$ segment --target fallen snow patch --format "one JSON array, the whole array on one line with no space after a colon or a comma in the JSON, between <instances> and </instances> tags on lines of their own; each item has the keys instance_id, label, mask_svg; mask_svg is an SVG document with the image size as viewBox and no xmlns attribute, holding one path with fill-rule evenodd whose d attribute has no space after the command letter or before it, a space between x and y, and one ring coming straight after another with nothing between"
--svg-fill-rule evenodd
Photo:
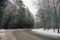
<instances>
[{"instance_id":1,"label":"fallen snow patch","mask_svg":"<svg viewBox=\"0 0 60 40\"><path fill-rule=\"evenodd\" d=\"M55 33L53 29L48 29L50 30L47 29L45 30L42 28L38 29L32 29L33 32L40 34L51 37L60 38L60 33L57 33L57 29L55 29Z\"/></svg>"},{"instance_id":2,"label":"fallen snow patch","mask_svg":"<svg viewBox=\"0 0 60 40\"><path fill-rule=\"evenodd\" d=\"M5 29L0 29L0 40L5 40Z\"/></svg>"}]
</instances>

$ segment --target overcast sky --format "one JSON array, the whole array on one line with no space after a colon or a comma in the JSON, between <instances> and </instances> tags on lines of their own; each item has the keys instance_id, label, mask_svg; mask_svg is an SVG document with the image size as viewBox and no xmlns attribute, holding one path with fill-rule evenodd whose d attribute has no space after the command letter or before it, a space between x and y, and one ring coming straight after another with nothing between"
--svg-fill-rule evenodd
<instances>
[{"instance_id":1,"label":"overcast sky","mask_svg":"<svg viewBox=\"0 0 60 40\"><path fill-rule=\"evenodd\" d=\"M22 0L27 7L29 8L31 13L35 16L35 15L37 11L36 7L33 5L33 1L36 1L34 0Z\"/></svg>"}]
</instances>

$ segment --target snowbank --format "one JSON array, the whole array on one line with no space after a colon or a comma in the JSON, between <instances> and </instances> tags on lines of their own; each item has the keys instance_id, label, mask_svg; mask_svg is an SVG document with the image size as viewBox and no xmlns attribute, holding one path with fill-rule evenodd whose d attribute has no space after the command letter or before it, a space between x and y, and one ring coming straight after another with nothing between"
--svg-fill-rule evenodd
<instances>
[{"instance_id":1,"label":"snowbank","mask_svg":"<svg viewBox=\"0 0 60 40\"><path fill-rule=\"evenodd\" d=\"M7 30L3 29L0 29L0 40L5 40L6 35L5 37L5 31Z\"/></svg>"},{"instance_id":2,"label":"snowbank","mask_svg":"<svg viewBox=\"0 0 60 40\"><path fill-rule=\"evenodd\" d=\"M43 28L39 29L32 29L33 32L46 36L56 38L60 38L60 33L57 33L57 29L55 29L55 33L53 29L49 29L48 31L48 29L44 30Z\"/></svg>"}]
</instances>

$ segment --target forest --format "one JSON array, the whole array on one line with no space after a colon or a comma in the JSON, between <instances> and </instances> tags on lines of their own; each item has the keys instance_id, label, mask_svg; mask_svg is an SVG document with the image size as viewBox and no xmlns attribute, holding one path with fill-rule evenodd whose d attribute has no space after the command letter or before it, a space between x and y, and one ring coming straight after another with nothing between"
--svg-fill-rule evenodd
<instances>
[{"instance_id":1,"label":"forest","mask_svg":"<svg viewBox=\"0 0 60 40\"><path fill-rule=\"evenodd\" d=\"M14 2L10 2L10 0L0 0L0 29L14 29L27 28L33 28L34 24L34 18L31 12L30 12L28 7L24 7L26 6L24 5L22 0L15 0Z\"/></svg>"},{"instance_id":2,"label":"forest","mask_svg":"<svg viewBox=\"0 0 60 40\"><path fill-rule=\"evenodd\" d=\"M37 14L36 15L37 18L35 18L40 22L36 22L36 26L38 26L35 28L44 28L45 31L45 29L49 29L53 28L55 32L55 29L58 29L58 33L59 33L60 25L60 0L36 0L38 1L34 2L34 5L36 5L36 7L38 10ZM39 19L40 20L38 20L38 19Z\"/></svg>"},{"instance_id":3,"label":"forest","mask_svg":"<svg viewBox=\"0 0 60 40\"><path fill-rule=\"evenodd\" d=\"M34 18L33 14L30 12L30 9L24 5L22 0L14 0L14 2L12 2L9 0L0 0L0 28L7 29L14 29L27 28L44 28L45 31L45 29L49 29L53 28L55 32L55 29L58 29L58 33L59 33L60 25L60 0L39 0L33 1L33 6L37 8L35 9L38 9L36 14ZM34 12L34 11L33 10L33 12Z\"/></svg>"}]
</instances>

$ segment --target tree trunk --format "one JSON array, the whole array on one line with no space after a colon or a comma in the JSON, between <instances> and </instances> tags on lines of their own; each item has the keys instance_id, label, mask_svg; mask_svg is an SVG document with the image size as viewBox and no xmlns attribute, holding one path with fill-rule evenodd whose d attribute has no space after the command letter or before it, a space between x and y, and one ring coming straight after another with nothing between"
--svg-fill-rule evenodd
<instances>
[{"instance_id":1,"label":"tree trunk","mask_svg":"<svg viewBox=\"0 0 60 40\"><path fill-rule=\"evenodd\" d=\"M59 27L58 29L58 34L59 32Z\"/></svg>"}]
</instances>

